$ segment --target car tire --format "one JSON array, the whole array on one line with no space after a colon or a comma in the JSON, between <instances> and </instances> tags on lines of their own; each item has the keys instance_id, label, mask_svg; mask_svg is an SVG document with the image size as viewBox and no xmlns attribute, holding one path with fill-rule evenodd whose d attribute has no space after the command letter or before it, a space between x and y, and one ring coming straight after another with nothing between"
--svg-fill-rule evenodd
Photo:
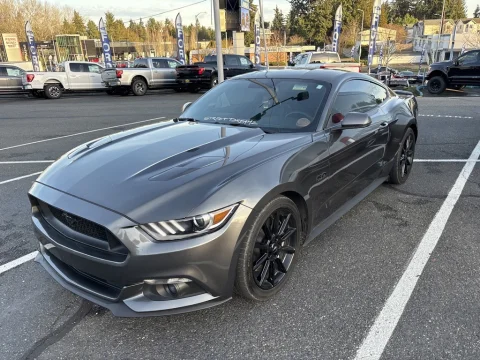
<instances>
[{"instance_id":1,"label":"car tire","mask_svg":"<svg viewBox=\"0 0 480 360\"><path fill-rule=\"evenodd\" d=\"M106 89L106 94L111 95L115 95L116 93L117 92L113 89L108 89L107 91Z\"/></svg>"},{"instance_id":2,"label":"car tire","mask_svg":"<svg viewBox=\"0 0 480 360\"><path fill-rule=\"evenodd\" d=\"M443 93L447 87L447 85L445 79L441 76L435 76L429 80L427 84L427 88L430 94L435 94L435 95Z\"/></svg>"},{"instance_id":3,"label":"car tire","mask_svg":"<svg viewBox=\"0 0 480 360\"><path fill-rule=\"evenodd\" d=\"M188 91L191 93L198 93L200 90L201 89L197 86L193 86L189 87Z\"/></svg>"},{"instance_id":4,"label":"car tire","mask_svg":"<svg viewBox=\"0 0 480 360\"><path fill-rule=\"evenodd\" d=\"M212 88L218 85L218 79L217 75L213 75L211 78L210 83L210 88Z\"/></svg>"},{"instance_id":5,"label":"car tire","mask_svg":"<svg viewBox=\"0 0 480 360\"><path fill-rule=\"evenodd\" d=\"M271 201L256 214L253 222L243 236L239 251L234 288L236 293L247 299L257 301L264 301L270 299L284 287L293 270L299 256L304 236L302 229L301 215L295 203L287 197L279 196ZM273 220L278 213L279 219L275 228L272 227ZM281 232L283 226L278 226L287 220L287 227ZM267 231L271 232L271 236L267 236Z\"/></svg>"},{"instance_id":6,"label":"car tire","mask_svg":"<svg viewBox=\"0 0 480 360\"><path fill-rule=\"evenodd\" d=\"M147 86L146 82L142 79L135 79L132 84L131 89L132 87L132 93L136 96L142 96L146 94L147 90Z\"/></svg>"},{"instance_id":7,"label":"car tire","mask_svg":"<svg viewBox=\"0 0 480 360\"><path fill-rule=\"evenodd\" d=\"M185 92L185 89L184 88L180 88L176 87L178 88L174 88L174 91L178 93Z\"/></svg>"},{"instance_id":8,"label":"car tire","mask_svg":"<svg viewBox=\"0 0 480 360\"><path fill-rule=\"evenodd\" d=\"M411 172L413 166L413 162L415 153L415 142L416 144L415 134L412 128L408 128L400 144L399 149L394 159L394 163L389 175L389 182L393 184L404 184L407 180Z\"/></svg>"},{"instance_id":9,"label":"car tire","mask_svg":"<svg viewBox=\"0 0 480 360\"><path fill-rule=\"evenodd\" d=\"M44 88L44 94L47 99L57 99L61 98L62 94L62 88L60 84L55 83L53 84L47 84Z\"/></svg>"}]
</instances>

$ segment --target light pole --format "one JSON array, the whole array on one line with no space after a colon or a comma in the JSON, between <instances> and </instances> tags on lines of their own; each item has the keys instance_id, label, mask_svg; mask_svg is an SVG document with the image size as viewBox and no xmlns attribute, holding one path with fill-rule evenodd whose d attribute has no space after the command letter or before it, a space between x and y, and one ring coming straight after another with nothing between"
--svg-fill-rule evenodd
<instances>
[{"instance_id":1,"label":"light pole","mask_svg":"<svg viewBox=\"0 0 480 360\"><path fill-rule=\"evenodd\" d=\"M214 19L215 27L216 52L217 62L218 84L223 83L224 79L223 60L222 49L221 28L220 19L220 11L219 0L212 0L213 2Z\"/></svg>"},{"instance_id":2,"label":"light pole","mask_svg":"<svg viewBox=\"0 0 480 360\"><path fill-rule=\"evenodd\" d=\"M361 62L361 54L362 38L363 29L364 17L364 10L360 9L358 9L356 10L362 12L361 28L360 37L359 54L359 62Z\"/></svg>"},{"instance_id":3,"label":"light pole","mask_svg":"<svg viewBox=\"0 0 480 360\"><path fill-rule=\"evenodd\" d=\"M198 61L202 61L200 59L199 49L198 34L198 17L203 14L208 14L205 12L201 12L196 15L195 16L196 34L196 42Z\"/></svg>"}]
</instances>

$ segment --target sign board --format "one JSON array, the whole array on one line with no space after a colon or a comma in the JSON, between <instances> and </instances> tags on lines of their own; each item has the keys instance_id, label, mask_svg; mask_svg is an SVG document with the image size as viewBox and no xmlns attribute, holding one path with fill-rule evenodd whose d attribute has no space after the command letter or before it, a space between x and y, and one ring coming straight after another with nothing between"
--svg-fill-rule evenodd
<instances>
[{"instance_id":1,"label":"sign board","mask_svg":"<svg viewBox=\"0 0 480 360\"><path fill-rule=\"evenodd\" d=\"M15 33L4 33L3 35L2 33L2 38L3 46L4 46L7 57L7 61L23 61L20 46L18 40L17 34Z\"/></svg>"},{"instance_id":2,"label":"sign board","mask_svg":"<svg viewBox=\"0 0 480 360\"><path fill-rule=\"evenodd\" d=\"M248 9L242 8L240 10L240 21L241 27L240 25L241 31L250 31L250 12Z\"/></svg>"},{"instance_id":3,"label":"sign board","mask_svg":"<svg viewBox=\"0 0 480 360\"><path fill-rule=\"evenodd\" d=\"M221 32L225 32L226 30L226 11L225 9L221 9L220 12L220 22Z\"/></svg>"},{"instance_id":4,"label":"sign board","mask_svg":"<svg viewBox=\"0 0 480 360\"><path fill-rule=\"evenodd\" d=\"M249 7L249 1L247 0L241 0L241 4L240 7L245 9L249 9L250 5Z\"/></svg>"}]
</instances>

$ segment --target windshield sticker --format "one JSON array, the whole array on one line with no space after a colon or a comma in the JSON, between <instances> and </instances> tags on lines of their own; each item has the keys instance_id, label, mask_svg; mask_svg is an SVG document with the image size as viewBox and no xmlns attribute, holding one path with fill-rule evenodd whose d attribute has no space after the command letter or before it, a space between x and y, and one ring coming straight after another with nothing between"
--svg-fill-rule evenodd
<instances>
[{"instance_id":1,"label":"windshield sticker","mask_svg":"<svg viewBox=\"0 0 480 360\"><path fill-rule=\"evenodd\" d=\"M228 118L218 117L205 117L204 120L207 121L223 122L230 123L235 123L245 125L255 125L256 123L255 121L247 119Z\"/></svg>"},{"instance_id":2,"label":"windshield sticker","mask_svg":"<svg viewBox=\"0 0 480 360\"><path fill-rule=\"evenodd\" d=\"M302 127L302 128L307 126L310 125L311 121L309 119L305 118L301 118L297 120L296 126L298 127Z\"/></svg>"},{"instance_id":3,"label":"windshield sticker","mask_svg":"<svg viewBox=\"0 0 480 360\"><path fill-rule=\"evenodd\" d=\"M323 85L318 85L317 84L316 89L322 89L323 87Z\"/></svg>"},{"instance_id":4,"label":"windshield sticker","mask_svg":"<svg viewBox=\"0 0 480 360\"><path fill-rule=\"evenodd\" d=\"M293 91L303 91L307 90L308 85L300 84L296 84L295 86L294 84Z\"/></svg>"}]
</instances>

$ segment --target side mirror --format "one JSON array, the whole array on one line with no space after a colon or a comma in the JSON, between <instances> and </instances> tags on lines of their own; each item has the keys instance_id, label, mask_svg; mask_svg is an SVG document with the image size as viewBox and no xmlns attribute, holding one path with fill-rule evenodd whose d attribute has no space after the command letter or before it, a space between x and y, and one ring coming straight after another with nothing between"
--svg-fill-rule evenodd
<instances>
[{"instance_id":1,"label":"side mirror","mask_svg":"<svg viewBox=\"0 0 480 360\"><path fill-rule=\"evenodd\" d=\"M182 107L182 114L192 103L193 102L189 102L185 103Z\"/></svg>"},{"instance_id":2,"label":"side mirror","mask_svg":"<svg viewBox=\"0 0 480 360\"><path fill-rule=\"evenodd\" d=\"M372 122L370 116L366 114L362 113L355 112L351 112L347 114L346 115L341 124L343 129L364 128L370 126Z\"/></svg>"},{"instance_id":3,"label":"side mirror","mask_svg":"<svg viewBox=\"0 0 480 360\"><path fill-rule=\"evenodd\" d=\"M252 63L250 63L249 66L251 69L255 68L255 65Z\"/></svg>"}]
</instances>

